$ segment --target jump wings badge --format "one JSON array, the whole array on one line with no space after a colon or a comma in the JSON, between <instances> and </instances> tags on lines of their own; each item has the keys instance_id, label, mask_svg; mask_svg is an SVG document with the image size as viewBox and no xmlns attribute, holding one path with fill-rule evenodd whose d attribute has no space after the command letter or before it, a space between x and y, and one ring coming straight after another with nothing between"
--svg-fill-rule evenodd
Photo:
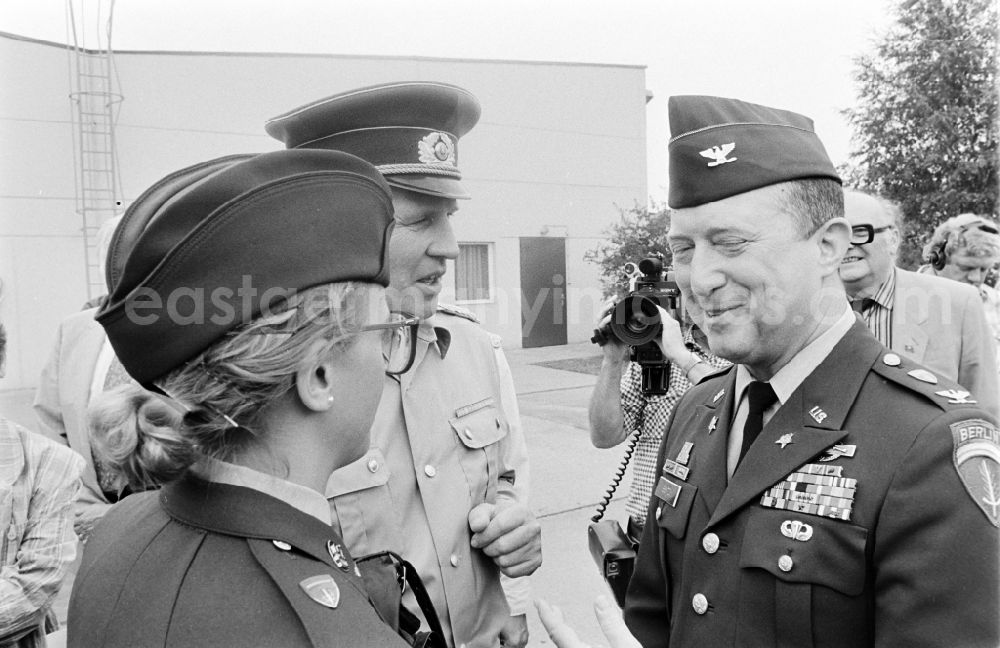
<instances>
[{"instance_id":1,"label":"jump wings badge","mask_svg":"<svg viewBox=\"0 0 1000 648\"><path fill-rule=\"evenodd\" d=\"M953 456L953 460L960 479L972 498L994 526L1000 528L1000 433L991 422L980 419L969 419L951 425L955 448Z\"/></svg>"}]
</instances>

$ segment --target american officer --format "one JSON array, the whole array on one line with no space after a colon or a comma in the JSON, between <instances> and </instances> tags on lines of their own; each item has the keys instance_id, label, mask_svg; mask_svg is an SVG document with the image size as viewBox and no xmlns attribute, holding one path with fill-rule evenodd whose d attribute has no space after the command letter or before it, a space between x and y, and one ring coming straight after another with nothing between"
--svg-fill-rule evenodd
<instances>
[{"instance_id":1,"label":"american officer","mask_svg":"<svg viewBox=\"0 0 1000 648\"><path fill-rule=\"evenodd\" d=\"M997 646L999 641L998 524L1000 517L1000 453L996 423L961 387L884 348L851 312L837 270L850 239L839 179L808 117L722 97L681 96L670 99L670 206L674 209L669 240L679 283L713 350L736 366L693 387L676 409L659 453L660 471L624 610L626 624L644 646Z\"/></svg>"},{"instance_id":2,"label":"american officer","mask_svg":"<svg viewBox=\"0 0 1000 648\"><path fill-rule=\"evenodd\" d=\"M415 565L433 600L450 647L524 646L528 637L525 613L530 604L525 579L501 580L501 576L526 577L541 564L540 528L527 505L527 457L510 371L498 338L486 332L469 312L437 304L447 260L457 258L458 246L450 220L458 208L458 200L469 198L458 164L458 141L479 121L480 105L469 91L449 84L429 82L400 82L359 89L318 100L267 121L266 131L290 148L334 149L352 153L376 165L391 186L396 220L389 247L390 281L387 296L391 309L422 317L413 370L399 377L385 379L383 397L372 431L372 448L363 458L335 472L326 488L335 524L356 556L389 549L402 555ZM403 600L416 610L409 595Z\"/></svg>"},{"instance_id":3,"label":"american officer","mask_svg":"<svg viewBox=\"0 0 1000 648\"><path fill-rule=\"evenodd\" d=\"M116 233L128 255L113 290L97 316L122 364L135 381L163 396L127 384L101 395L90 418L93 433L127 483L164 487L122 498L98 523L86 545L69 604L68 646L407 646L371 603L357 564L332 526L324 491L330 473L367 452L384 372L405 372L410 362L416 320L390 316L384 296L389 273L387 251L392 212L390 190L374 167L352 155L328 151L275 151L218 167L200 179L192 169L165 178L155 191L144 194L142 209L130 209Z\"/></svg>"}]
</instances>

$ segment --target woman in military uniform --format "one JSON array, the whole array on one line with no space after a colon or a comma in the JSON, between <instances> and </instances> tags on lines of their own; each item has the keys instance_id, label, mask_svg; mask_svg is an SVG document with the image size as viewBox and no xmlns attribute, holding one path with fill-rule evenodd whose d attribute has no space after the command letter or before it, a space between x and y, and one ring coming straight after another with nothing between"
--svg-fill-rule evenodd
<instances>
[{"instance_id":1,"label":"woman in military uniform","mask_svg":"<svg viewBox=\"0 0 1000 648\"><path fill-rule=\"evenodd\" d=\"M383 297L389 274L385 254L393 214L388 187L374 168L354 156L330 151L277 151L234 164L181 188L146 219L128 254L121 280L97 316L126 371L149 392L129 385L108 393L92 413L96 435L130 484L163 484L162 489L126 497L102 519L86 546L69 605L68 646L405 646L372 606L355 563L332 528L324 490L329 474L365 454L384 374L408 369L416 322L389 313Z\"/></svg>"}]
</instances>

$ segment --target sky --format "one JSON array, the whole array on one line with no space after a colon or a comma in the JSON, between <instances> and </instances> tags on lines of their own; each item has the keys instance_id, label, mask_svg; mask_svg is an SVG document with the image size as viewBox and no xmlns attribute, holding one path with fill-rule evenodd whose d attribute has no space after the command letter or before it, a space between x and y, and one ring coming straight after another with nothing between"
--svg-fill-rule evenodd
<instances>
[{"instance_id":1,"label":"sky","mask_svg":"<svg viewBox=\"0 0 1000 648\"><path fill-rule=\"evenodd\" d=\"M705 94L732 97L799 112L812 118L835 165L849 159L851 131L841 111L855 105L854 58L872 51L874 42L892 25L892 3L888 0L622 0L407 0L0 0L0 31L56 42L67 42L69 5L80 25L88 25L83 46L97 46L101 26L113 7L112 45L117 49L309 53L379 55L574 62L641 65L646 67L646 88L654 95L647 107L648 192L655 201L666 198L667 96L679 94Z\"/></svg>"}]
</instances>

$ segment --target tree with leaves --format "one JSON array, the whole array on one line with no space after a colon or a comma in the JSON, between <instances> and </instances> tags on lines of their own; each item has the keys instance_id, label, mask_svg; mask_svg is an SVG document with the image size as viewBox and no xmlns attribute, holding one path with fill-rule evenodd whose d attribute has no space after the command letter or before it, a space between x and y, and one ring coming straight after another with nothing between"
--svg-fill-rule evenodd
<instances>
[{"instance_id":1,"label":"tree with leaves","mask_svg":"<svg viewBox=\"0 0 1000 648\"><path fill-rule=\"evenodd\" d=\"M841 171L848 185L880 194L901 204L905 220L899 264L914 269L920 262L921 249L938 223L963 211L995 217L998 197L997 5L995 0L901 0L895 8L896 23L876 44L873 53L856 58L854 76L859 96L858 106L844 111L854 131L851 160Z\"/></svg>"},{"instance_id":2,"label":"tree with leaves","mask_svg":"<svg viewBox=\"0 0 1000 648\"><path fill-rule=\"evenodd\" d=\"M637 203L630 208L619 208L620 218L605 231L607 240L595 248L586 252L583 259L599 265L601 269L602 285L606 296L623 297L627 291L627 279L622 268L627 262L637 263L644 258L659 255L663 256L665 268L669 264L671 258L667 243L667 234L670 222L670 211L665 204L652 204L647 207Z\"/></svg>"}]
</instances>

